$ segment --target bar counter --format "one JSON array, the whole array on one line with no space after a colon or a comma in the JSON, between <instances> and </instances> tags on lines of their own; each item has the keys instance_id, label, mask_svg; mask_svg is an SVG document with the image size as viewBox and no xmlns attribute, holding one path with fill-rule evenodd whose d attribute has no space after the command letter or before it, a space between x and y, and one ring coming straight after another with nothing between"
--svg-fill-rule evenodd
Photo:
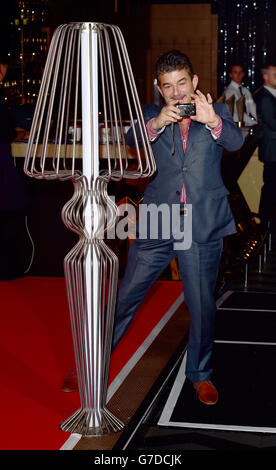
<instances>
[{"instance_id":1,"label":"bar counter","mask_svg":"<svg viewBox=\"0 0 276 470\"><path fill-rule=\"evenodd\" d=\"M255 150L246 167L238 179L238 183L243 194L251 211L255 213L258 211L261 189L263 182L262 178L263 174L263 163L258 160L258 150ZM27 142L20 142L12 142L12 153L13 157L24 158L26 153L27 146ZM107 159L107 146L103 144L99 145L100 158ZM81 144L76 144L75 151L75 159L81 159L82 152L82 148ZM135 158L135 150L127 146L128 158L132 159ZM73 145L69 144L67 147L67 154L69 158L72 156ZM49 154L53 154L55 145L54 143L49 143ZM38 153L39 151L39 145L38 146Z\"/></svg>"},{"instance_id":2,"label":"bar counter","mask_svg":"<svg viewBox=\"0 0 276 470\"><path fill-rule=\"evenodd\" d=\"M27 141L17 141L11 143L13 157L25 158L27 147ZM107 145L103 144L100 144L99 147L100 158L108 158L108 152ZM75 148L75 158L80 159L82 158L82 146L80 143L76 143ZM54 154L55 148L55 143L48 143L48 153L50 158ZM66 149L66 154L68 158L72 157L73 148L73 144L67 144ZM128 158L135 158L135 150L127 146L127 150ZM41 148L42 144L38 144L37 155L41 154ZM63 151L65 145L61 145L61 150ZM111 150L111 144L110 147Z\"/></svg>"},{"instance_id":3,"label":"bar counter","mask_svg":"<svg viewBox=\"0 0 276 470\"><path fill-rule=\"evenodd\" d=\"M27 266L33 252L32 241L34 245L34 258L28 274L35 275L63 275L63 259L78 240L77 236L66 228L61 221L61 214L62 208L73 195L73 185L71 181L55 181L38 180L26 176L23 171L24 162L27 146L27 141L12 142L12 153L17 167L30 191L32 203L26 218L27 226L23 225L21 235L25 260L24 265ZM258 158L257 149L253 154L237 182L251 211L257 213L258 209L262 184L263 164ZM109 194L116 196L117 201L123 196L128 195L128 182L124 180L120 182L110 182L108 189ZM104 167L107 161L107 145L100 145L100 154ZM76 144L76 165L81 165L81 144ZM128 157L131 159L135 158L135 150L128 148ZM49 149L54 151L54 144L50 144ZM131 191L135 190L132 180ZM68 144L70 150L74 147Z\"/></svg>"}]
</instances>

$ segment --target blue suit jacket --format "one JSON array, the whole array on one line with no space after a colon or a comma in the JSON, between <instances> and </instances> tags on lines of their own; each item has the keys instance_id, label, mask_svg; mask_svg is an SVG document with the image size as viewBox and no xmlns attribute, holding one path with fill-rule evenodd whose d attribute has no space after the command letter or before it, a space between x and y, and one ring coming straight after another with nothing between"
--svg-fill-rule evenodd
<instances>
[{"instance_id":1,"label":"blue suit jacket","mask_svg":"<svg viewBox=\"0 0 276 470\"><path fill-rule=\"evenodd\" d=\"M187 204L192 204L192 239L199 243L205 243L235 233L236 229L232 213L227 199L228 191L222 182L221 171L221 159L223 147L230 151L237 151L243 144L243 135L234 122L226 104L214 104L215 112L222 118L222 131L220 137L216 140L212 137L211 132L202 124L191 120L186 150L184 154L179 125L174 124L174 143L175 151L172 156L172 133L171 126L167 126L152 144L153 152L156 160L157 170L144 191L144 205L153 203L158 206L165 203L171 207L174 204L179 204L182 187L184 182L186 190ZM156 105L145 105L143 109L146 122L159 114L161 108ZM133 131L131 128L127 135L127 144L134 147ZM143 228L139 226L139 232L143 233ZM161 238L161 227L159 227L159 237Z\"/></svg>"}]
</instances>

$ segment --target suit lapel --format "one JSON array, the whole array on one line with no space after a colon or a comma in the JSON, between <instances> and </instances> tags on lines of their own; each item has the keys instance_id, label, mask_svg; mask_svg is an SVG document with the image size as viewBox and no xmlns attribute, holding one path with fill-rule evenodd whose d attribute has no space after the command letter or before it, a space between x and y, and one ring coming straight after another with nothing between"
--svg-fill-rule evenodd
<instances>
[{"instance_id":1,"label":"suit lapel","mask_svg":"<svg viewBox=\"0 0 276 470\"><path fill-rule=\"evenodd\" d=\"M188 137L186 148L186 150L185 155L187 159L187 157L189 154L192 147L194 141L194 137L197 131L197 123L191 120L189 128Z\"/></svg>"},{"instance_id":2,"label":"suit lapel","mask_svg":"<svg viewBox=\"0 0 276 470\"><path fill-rule=\"evenodd\" d=\"M175 156L180 159L181 163L182 163L191 157L192 153L192 148L194 143L197 139L199 134L202 129L202 124L194 121L191 121L189 128L187 145L186 146L186 150L184 154L181 133L178 123L174 123L174 138Z\"/></svg>"},{"instance_id":3,"label":"suit lapel","mask_svg":"<svg viewBox=\"0 0 276 470\"><path fill-rule=\"evenodd\" d=\"M202 129L202 124L195 121L191 121L188 134L188 138L186 147L185 158L186 161L193 155L192 148L194 144L197 140Z\"/></svg>"},{"instance_id":4,"label":"suit lapel","mask_svg":"<svg viewBox=\"0 0 276 470\"><path fill-rule=\"evenodd\" d=\"M276 100L276 97L268 90L264 87L263 88L264 91L267 95L268 96L274 100L272 101Z\"/></svg>"},{"instance_id":5,"label":"suit lapel","mask_svg":"<svg viewBox=\"0 0 276 470\"><path fill-rule=\"evenodd\" d=\"M180 160L182 164L185 156L184 154L182 141L180 129L178 123L175 123L174 126L174 138L175 156Z\"/></svg>"}]
</instances>

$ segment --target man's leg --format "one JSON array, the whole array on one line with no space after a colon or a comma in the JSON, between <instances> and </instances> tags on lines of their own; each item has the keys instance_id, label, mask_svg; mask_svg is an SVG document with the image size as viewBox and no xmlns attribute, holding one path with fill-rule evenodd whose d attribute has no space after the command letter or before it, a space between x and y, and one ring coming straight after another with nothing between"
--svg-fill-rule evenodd
<instances>
[{"instance_id":1,"label":"man's leg","mask_svg":"<svg viewBox=\"0 0 276 470\"><path fill-rule=\"evenodd\" d=\"M187 358L186 375L193 383L210 379L212 373L211 364L211 358L213 342L216 306L214 295L219 263L222 250L222 240L216 240L205 244L198 244L193 242L190 249L177 252L184 293L184 298L190 313L190 327L187 354Z\"/></svg>"},{"instance_id":2,"label":"man's leg","mask_svg":"<svg viewBox=\"0 0 276 470\"><path fill-rule=\"evenodd\" d=\"M142 302L146 293L174 256L172 248L172 242L169 240L141 240L137 239L132 244L129 251L128 262L123 279L120 283L118 291L117 302L115 317L113 341L112 348L114 349L125 332Z\"/></svg>"}]
</instances>

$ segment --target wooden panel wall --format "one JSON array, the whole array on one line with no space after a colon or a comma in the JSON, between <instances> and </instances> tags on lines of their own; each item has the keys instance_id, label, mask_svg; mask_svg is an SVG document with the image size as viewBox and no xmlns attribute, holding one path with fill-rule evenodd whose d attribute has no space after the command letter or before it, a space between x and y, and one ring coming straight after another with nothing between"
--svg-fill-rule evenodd
<instances>
[{"instance_id":1,"label":"wooden panel wall","mask_svg":"<svg viewBox=\"0 0 276 470\"><path fill-rule=\"evenodd\" d=\"M217 96L217 47L218 25L218 15L211 13L211 4L152 4L150 8L150 47L147 52L147 102L154 102L153 73L153 68L157 57L162 53L172 49L178 49L188 55L193 65L194 71L199 77L199 82L198 89L205 93L210 92L215 99Z\"/></svg>"}]
</instances>

